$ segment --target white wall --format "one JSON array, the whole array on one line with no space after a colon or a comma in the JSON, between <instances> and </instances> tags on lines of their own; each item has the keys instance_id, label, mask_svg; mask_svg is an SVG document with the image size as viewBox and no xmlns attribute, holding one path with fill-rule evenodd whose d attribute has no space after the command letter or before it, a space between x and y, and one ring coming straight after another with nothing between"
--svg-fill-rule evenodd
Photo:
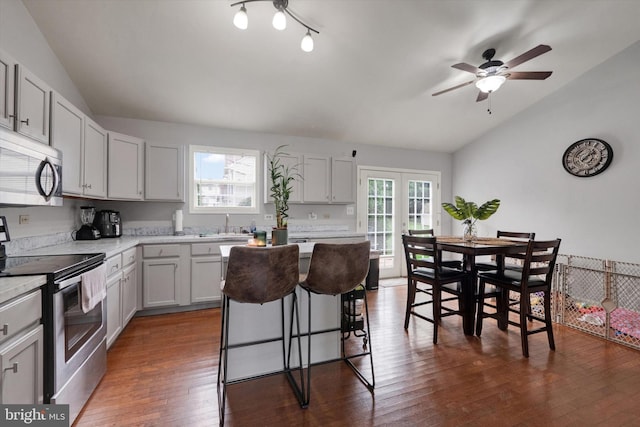
<instances>
[{"instance_id":1,"label":"white wall","mask_svg":"<svg viewBox=\"0 0 640 427\"><path fill-rule=\"evenodd\" d=\"M320 154L341 157L351 157L354 149L357 153L355 159L357 164L363 165L438 171L442 173L442 186L443 197L451 197L451 164L452 156L448 154L363 145L329 140L220 129L190 125L100 116L95 119L107 129L138 137L150 142L168 145L182 145L186 147L190 144L257 149L263 151L272 151L281 144L288 144L287 151L294 152ZM200 214L188 214L188 204L148 202L98 202L99 207L120 210L126 225L126 221L170 221L175 209L184 209L184 226L224 225L224 215ZM356 229L356 215L346 216L346 205L299 205L291 204L289 224L325 224L347 225L351 231ZM264 214L271 213L273 206L258 204L261 211L259 215L241 214L231 216L231 225L248 226L254 218L258 225L273 225L264 221ZM308 215L311 211L317 214L318 220L309 222ZM446 223L443 229L448 230Z\"/></svg>"},{"instance_id":2,"label":"white wall","mask_svg":"<svg viewBox=\"0 0 640 427\"><path fill-rule=\"evenodd\" d=\"M636 224L640 210L638 186L640 182L640 81L637 76L640 65L640 41L520 114L505 125L481 137L454 155L453 193L480 203L495 197L501 199L502 205L494 216L479 224L480 235L494 235L497 229L536 232L536 239L562 238L561 253L640 263L640 228ZM563 153L572 142L589 137L599 138L608 142L614 150L614 161L604 173L590 178L578 178L568 174L560 163ZM508 82L502 90L509 90Z\"/></svg>"}]
</instances>

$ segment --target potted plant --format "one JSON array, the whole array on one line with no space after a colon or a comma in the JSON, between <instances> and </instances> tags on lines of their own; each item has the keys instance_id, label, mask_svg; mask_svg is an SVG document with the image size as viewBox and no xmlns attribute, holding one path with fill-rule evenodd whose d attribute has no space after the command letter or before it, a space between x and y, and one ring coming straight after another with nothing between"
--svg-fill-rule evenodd
<instances>
[{"instance_id":1,"label":"potted plant","mask_svg":"<svg viewBox=\"0 0 640 427\"><path fill-rule=\"evenodd\" d=\"M289 154L283 151L286 145L282 145L277 147L273 153L267 153L267 165L270 182L270 195L274 204L276 219L276 225L272 230L272 245L280 245L288 243L288 235L287 222L289 206L288 203L292 190L293 183L300 175L297 170L298 165L288 165L283 162L283 157Z\"/></svg>"},{"instance_id":2,"label":"potted plant","mask_svg":"<svg viewBox=\"0 0 640 427\"><path fill-rule=\"evenodd\" d=\"M455 196L455 205L448 203L442 203L442 208L454 218L463 221L464 228L463 237L465 241L470 241L477 237L477 232L475 224L477 220L483 220L487 219L496 212L500 205L500 199L494 199L486 202L480 206L473 202L468 202L460 196Z\"/></svg>"}]
</instances>

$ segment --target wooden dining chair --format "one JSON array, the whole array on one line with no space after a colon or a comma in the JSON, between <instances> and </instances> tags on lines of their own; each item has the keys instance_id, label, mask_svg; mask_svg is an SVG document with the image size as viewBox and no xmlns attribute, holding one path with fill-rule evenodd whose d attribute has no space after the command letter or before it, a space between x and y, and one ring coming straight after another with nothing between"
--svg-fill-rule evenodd
<instances>
[{"instance_id":1,"label":"wooden dining chair","mask_svg":"<svg viewBox=\"0 0 640 427\"><path fill-rule=\"evenodd\" d=\"M507 238L513 240L521 240L526 241L535 239L535 232L514 232L497 230L497 238ZM507 269L519 270L522 268L523 254L514 254L512 255L506 255L504 259L504 268ZM475 266L477 271L486 271L497 270L498 268L497 262L493 261L477 263Z\"/></svg>"},{"instance_id":2,"label":"wooden dining chair","mask_svg":"<svg viewBox=\"0 0 640 427\"><path fill-rule=\"evenodd\" d=\"M423 236L434 237L434 229L410 229L408 231L409 235L416 236ZM462 269L462 260L442 260L441 263L444 266L452 268Z\"/></svg>"},{"instance_id":3,"label":"wooden dining chair","mask_svg":"<svg viewBox=\"0 0 640 427\"><path fill-rule=\"evenodd\" d=\"M227 385L262 377L263 375L235 380L228 380L229 350L255 345L261 345L282 340L283 369L301 406L306 407L304 380L302 364L302 347L299 333L297 339L299 367L291 368L290 364L293 334L289 332L288 347L285 343L285 298L291 296L291 305L289 331L293 331L293 322L295 317L298 332L300 330L298 305L295 290L299 280L299 245L283 245L263 248L237 246L231 247L225 278L221 284L222 295L221 330L217 384L220 425L224 424ZM249 342L229 343L238 340L229 338L230 330L229 326L231 301L249 304L263 304L277 300L281 301L281 318L282 336L270 339L263 339ZM298 384L293 375L295 370L299 371L300 379Z\"/></svg>"},{"instance_id":4,"label":"wooden dining chair","mask_svg":"<svg viewBox=\"0 0 640 427\"><path fill-rule=\"evenodd\" d=\"M462 296L462 287L465 282L470 285L472 278L471 273L458 269L443 266L440 257L440 252L437 248L436 237L402 235L407 269L408 286L404 328L408 329L410 316L412 315L434 324L433 343L437 343L439 323L442 317L453 315L462 315L465 309ZM442 292L451 293L458 301L458 309L443 306ZM416 311L418 307L432 305L432 317L428 317L425 313ZM416 294L426 294L432 297L426 300L416 301Z\"/></svg>"},{"instance_id":5,"label":"wooden dining chair","mask_svg":"<svg viewBox=\"0 0 640 427\"><path fill-rule=\"evenodd\" d=\"M523 356L529 357L528 342L528 336L534 334L546 331L550 349L555 351L551 314L551 285L557 256L561 239L546 241L538 241L530 240L526 250L521 254L524 260L522 270L506 270L481 272L478 276L479 280L477 317L476 326L476 335L480 336L482 331L484 318L494 318L507 324L518 326L520 330ZM519 294L518 322L513 320L509 317L509 312L514 310L508 305L494 312L485 312L485 298L492 297L506 299L508 292L514 292ZM538 294L543 293L543 317L531 313L531 297L533 293ZM534 329L529 329L527 319L542 323L545 325ZM486 285L496 286L494 290L486 292Z\"/></svg>"},{"instance_id":6,"label":"wooden dining chair","mask_svg":"<svg viewBox=\"0 0 640 427\"><path fill-rule=\"evenodd\" d=\"M308 274L300 276L300 286L308 292L308 330L307 337L308 341L307 380L306 404L309 404L311 385L311 339L313 334L341 331L343 333L341 349L341 358L354 372L371 392L375 386L375 380L371 341L368 307L367 294L363 284L369 269L370 245L369 241L354 243L333 244L327 243L314 243ZM345 296L355 291L363 300L364 320L363 324L365 341L362 352L354 354L347 354L345 347L345 341L351 331L345 324L345 320L351 315L343 302L344 298L340 300L341 312L341 325L337 328L312 333L312 318L311 314L312 302L312 294ZM362 372L352 361L352 359L365 357L368 356L371 373L369 379Z\"/></svg>"}]
</instances>

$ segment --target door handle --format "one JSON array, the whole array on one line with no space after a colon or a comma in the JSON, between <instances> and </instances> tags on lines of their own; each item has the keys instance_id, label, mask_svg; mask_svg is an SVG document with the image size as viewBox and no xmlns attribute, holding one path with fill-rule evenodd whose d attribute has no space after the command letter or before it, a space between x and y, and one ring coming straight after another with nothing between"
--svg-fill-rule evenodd
<instances>
[{"instance_id":1,"label":"door handle","mask_svg":"<svg viewBox=\"0 0 640 427\"><path fill-rule=\"evenodd\" d=\"M18 373L18 362L14 362L12 366L4 369L5 373L7 371L13 371L13 373Z\"/></svg>"}]
</instances>

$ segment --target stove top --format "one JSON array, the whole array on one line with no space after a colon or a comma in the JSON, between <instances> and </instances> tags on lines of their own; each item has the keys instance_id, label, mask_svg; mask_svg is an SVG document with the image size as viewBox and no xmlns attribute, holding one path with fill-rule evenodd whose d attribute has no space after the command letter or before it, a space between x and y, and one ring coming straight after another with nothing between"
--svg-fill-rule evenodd
<instances>
[{"instance_id":1,"label":"stove top","mask_svg":"<svg viewBox=\"0 0 640 427\"><path fill-rule=\"evenodd\" d=\"M0 277L28 276L33 275L50 275L57 279L78 271L87 267L99 264L104 260L106 254L100 253L94 253L90 254L45 255L33 256L22 256L8 257L4 260L0 260Z\"/></svg>"}]
</instances>

